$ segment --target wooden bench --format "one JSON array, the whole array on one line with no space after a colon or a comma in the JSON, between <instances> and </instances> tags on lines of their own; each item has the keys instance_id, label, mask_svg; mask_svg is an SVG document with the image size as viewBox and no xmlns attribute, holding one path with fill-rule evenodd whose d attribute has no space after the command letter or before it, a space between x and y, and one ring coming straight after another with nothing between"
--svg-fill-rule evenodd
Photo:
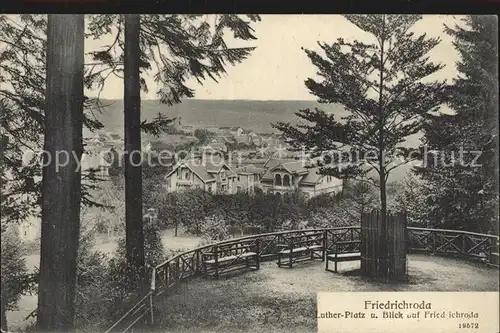
<instances>
[{"instance_id":1,"label":"wooden bench","mask_svg":"<svg viewBox=\"0 0 500 333\"><path fill-rule=\"evenodd\" d=\"M259 248L260 240L258 239L254 239L250 240L245 240L234 243L221 244L213 246L211 252L207 253L202 253L203 272L205 276L211 276L218 279L221 274L243 269L252 268L256 270L260 268Z\"/></svg>"},{"instance_id":2,"label":"wooden bench","mask_svg":"<svg viewBox=\"0 0 500 333\"><path fill-rule=\"evenodd\" d=\"M338 262L354 261L361 260L361 254L360 250L361 242L360 240L351 240L349 241L339 241L334 244L332 251L327 251L326 258L326 270L328 271L337 273L337 266ZM329 269L329 264L330 260L334 262L334 270Z\"/></svg>"},{"instance_id":3,"label":"wooden bench","mask_svg":"<svg viewBox=\"0 0 500 333\"><path fill-rule=\"evenodd\" d=\"M324 262L325 248L325 232L316 232L290 237L288 244L277 244L282 249L277 253L278 257L278 261L277 263L278 267L287 267L292 268L293 263L296 263L307 260L320 259Z\"/></svg>"}]
</instances>

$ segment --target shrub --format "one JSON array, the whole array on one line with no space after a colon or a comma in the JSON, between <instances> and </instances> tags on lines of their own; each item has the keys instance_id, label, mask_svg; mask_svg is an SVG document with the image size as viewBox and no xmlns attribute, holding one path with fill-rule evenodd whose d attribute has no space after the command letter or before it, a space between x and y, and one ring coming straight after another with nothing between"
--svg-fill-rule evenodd
<instances>
[{"instance_id":1,"label":"shrub","mask_svg":"<svg viewBox=\"0 0 500 333\"><path fill-rule=\"evenodd\" d=\"M200 227L202 238L201 244L203 245L222 241L230 238L231 236L229 227L226 221L223 216L220 212L217 212L212 215L206 218Z\"/></svg>"},{"instance_id":2,"label":"shrub","mask_svg":"<svg viewBox=\"0 0 500 333\"><path fill-rule=\"evenodd\" d=\"M20 298L21 294L24 290L24 286L22 282L27 274L26 264L23 256L20 238L17 233L13 228L2 228L1 235L1 299L6 311L17 309L17 304Z\"/></svg>"},{"instance_id":3,"label":"shrub","mask_svg":"<svg viewBox=\"0 0 500 333\"><path fill-rule=\"evenodd\" d=\"M157 219L155 218L145 218L143 226L144 233L144 237L145 259L147 265L154 266L164 261L165 257L165 250L161 238L161 229Z\"/></svg>"}]
</instances>

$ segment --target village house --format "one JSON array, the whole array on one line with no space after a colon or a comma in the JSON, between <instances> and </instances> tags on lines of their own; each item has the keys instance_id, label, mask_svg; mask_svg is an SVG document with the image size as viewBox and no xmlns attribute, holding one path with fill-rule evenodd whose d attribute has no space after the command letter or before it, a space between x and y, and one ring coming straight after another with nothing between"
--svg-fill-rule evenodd
<instances>
[{"instance_id":1,"label":"village house","mask_svg":"<svg viewBox=\"0 0 500 333\"><path fill-rule=\"evenodd\" d=\"M234 184L237 174L221 159L216 160L210 159L190 159L181 161L173 167L172 171L165 176L166 188L167 192L178 192L187 189L192 189L197 188L202 189L211 193L219 193L232 194L236 191Z\"/></svg>"},{"instance_id":2,"label":"village house","mask_svg":"<svg viewBox=\"0 0 500 333\"><path fill-rule=\"evenodd\" d=\"M235 182L236 188L236 192L245 192L251 194L255 193L255 188L260 187L260 180L263 174L265 173L266 169L257 167L251 164L233 169L237 173L237 178Z\"/></svg>"},{"instance_id":3,"label":"village house","mask_svg":"<svg viewBox=\"0 0 500 333\"><path fill-rule=\"evenodd\" d=\"M244 133L245 129L239 126L234 126L229 129L230 133L235 137L241 136Z\"/></svg>"},{"instance_id":4,"label":"village house","mask_svg":"<svg viewBox=\"0 0 500 333\"><path fill-rule=\"evenodd\" d=\"M268 169L261 179L261 186L264 192L268 193L281 194L292 191L299 191L304 194L307 199L321 194L334 193L338 193L342 191L343 181L335 177L319 174L319 167L308 167L303 161L295 160L289 160L271 159L263 166Z\"/></svg>"}]
</instances>

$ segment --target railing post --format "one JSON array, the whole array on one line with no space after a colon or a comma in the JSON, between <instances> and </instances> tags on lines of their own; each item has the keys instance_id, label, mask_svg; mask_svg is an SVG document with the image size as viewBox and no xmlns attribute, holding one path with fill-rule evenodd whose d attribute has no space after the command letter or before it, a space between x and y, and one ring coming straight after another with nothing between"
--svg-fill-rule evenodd
<instances>
[{"instance_id":1,"label":"railing post","mask_svg":"<svg viewBox=\"0 0 500 333\"><path fill-rule=\"evenodd\" d=\"M436 254L436 232L432 231L431 230L432 236L432 254Z\"/></svg>"},{"instance_id":2,"label":"railing post","mask_svg":"<svg viewBox=\"0 0 500 333\"><path fill-rule=\"evenodd\" d=\"M493 252L494 254L497 246L497 242L496 238L492 237L490 239L489 255L489 259L488 257L489 264L492 264L493 262Z\"/></svg>"},{"instance_id":3,"label":"railing post","mask_svg":"<svg viewBox=\"0 0 500 333\"><path fill-rule=\"evenodd\" d=\"M180 269L180 259L179 256L176 260L176 275L175 273L176 283L180 278L181 274Z\"/></svg>"},{"instance_id":4,"label":"railing post","mask_svg":"<svg viewBox=\"0 0 500 333\"><path fill-rule=\"evenodd\" d=\"M196 270L195 274L196 276L201 275L201 271L200 258L200 252L198 249L196 252Z\"/></svg>"},{"instance_id":5,"label":"railing post","mask_svg":"<svg viewBox=\"0 0 500 333\"><path fill-rule=\"evenodd\" d=\"M166 287L167 289L170 285L170 263L167 263L167 264L165 268L165 279Z\"/></svg>"},{"instance_id":6,"label":"railing post","mask_svg":"<svg viewBox=\"0 0 500 333\"><path fill-rule=\"evenodd\" d=\"M325 261L327 248L327 232L326 228L323 232L323 246L322 257L322 261Z\"/></svg>"},{"instance_id":7,"label":"railing post","mask_svg":"<svg viewBox=\"0 0 500 333\"><path fill-rule=\"evenodd\" d=\"M261 257L260 250L260 238L257 238L256 241L256 266L257 270L260 269L260 255Z\"/></svg>"},{"instance_id":8,"label":"railing post","mask_svg":"<svg viewBox=\"0 0 500 333\"><path fill-rule=\"evenodd\" d=\"M466 247L467 249L466 235L462 233L463 234L460 234L462 242L461 247L462 254L463 256L467 256L467 254Z\"/></svg>"},{"instance_id":9,"label":"railing post","mask_svg":"<svg viewBox=\"0 0 500 333\"><path fill-rule=\"evenodd\" d=\"M218 246L216 245L215 244L212 250L212 251L214 254L214 270L215 268L214 277L217 279L219 279L218 264Z\"/></svg>"},{"instance_id":10,"label":"railing post","mask_svg":"<svg viewBox=\"0 0 500 333\"><path fill-rule=\"evenodd\" d=\"M154 324L154 305L153 298L155 294L156 286L156 268L154 267L153 266L151 283L150 296L149 300L150 302L150 325L153 326Z\"/></svg>"}]
</instances>

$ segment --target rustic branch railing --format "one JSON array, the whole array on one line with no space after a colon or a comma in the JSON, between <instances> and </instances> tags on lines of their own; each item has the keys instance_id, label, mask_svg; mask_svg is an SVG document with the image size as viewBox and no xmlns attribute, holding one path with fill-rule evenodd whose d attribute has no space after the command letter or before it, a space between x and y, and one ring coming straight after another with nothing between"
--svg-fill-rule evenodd
<instances>
[{"instance_id":1,"label":"rustic branch railing","mask_svg":"<svg viewBox=\"0 0 500 333\"><path fill-rule=\"evenodd\" d=\"M279 249L278 244L286 244L291 237L320 232L325 232L325 248L330 251L338 241L360 240L360 226L349 226L336 228L320 229L294 230L260 234L232 239L196 248L177 255L156 266L152 271L150 291L105 333L119 331L124 333L139 322L154 324L154 309L153 298L166 292L179 282L202 275L202 271L210 273L211 267L205 267L201 259L203 254L211 253L214 248L221 245L237 244L243 241L260 241L259 251L260 261L276 260ZM499 236L461 231L408 227L408 253L429 253L437 255L450 255L457 256L470 260L480 260L488 264L498 266L493 257L498 254ZM116 330L126 325L126 329Z\"/></svg>"}]
</instances>

